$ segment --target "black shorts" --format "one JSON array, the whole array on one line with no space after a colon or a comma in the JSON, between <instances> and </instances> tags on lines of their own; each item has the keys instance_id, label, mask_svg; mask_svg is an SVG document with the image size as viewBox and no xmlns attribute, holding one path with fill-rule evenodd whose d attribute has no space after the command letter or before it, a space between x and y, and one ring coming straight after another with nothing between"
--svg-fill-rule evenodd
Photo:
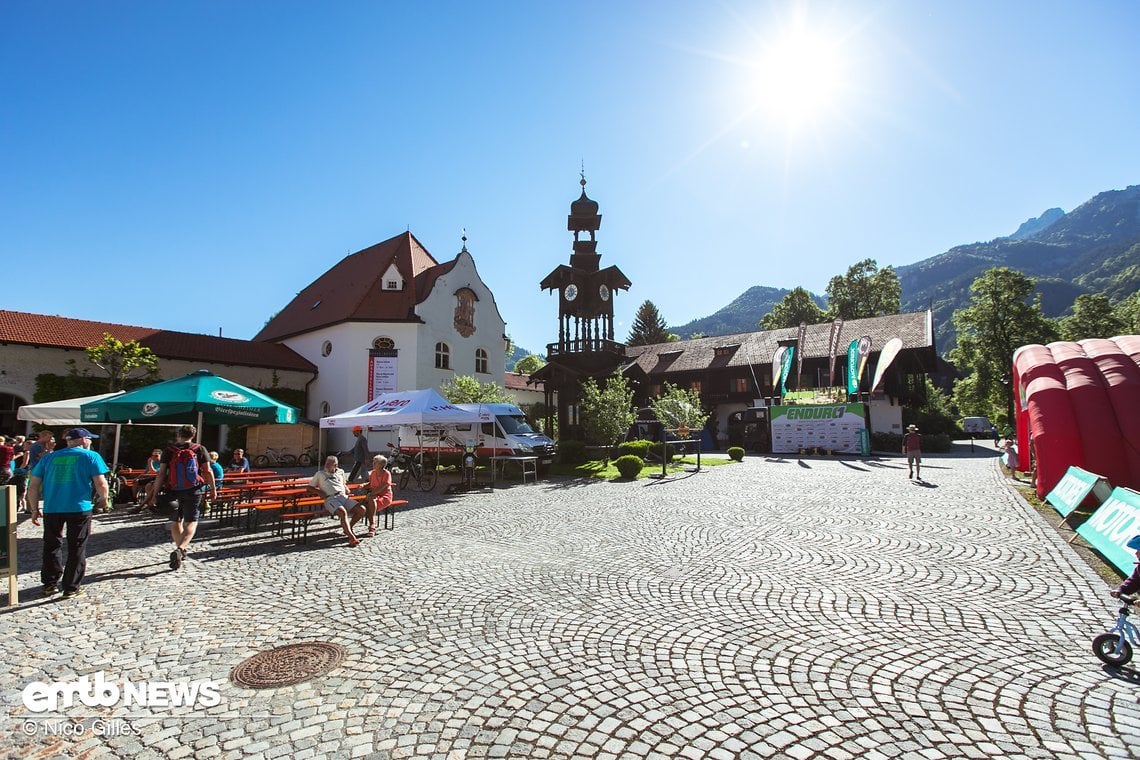
<instances>
[{"instance_id":1,"label":"black shorts","mask_svg":"<svg viewBox=\"0 0 1140 760\"><path fill-rule=\"evenodd\" d=\"M202 488L177 491L166 491L159 496L159 502L165 505L171 511L170 521L175 522L193 523L199 520L199 512L203 494Z\"/></svg>"}]
</instances>

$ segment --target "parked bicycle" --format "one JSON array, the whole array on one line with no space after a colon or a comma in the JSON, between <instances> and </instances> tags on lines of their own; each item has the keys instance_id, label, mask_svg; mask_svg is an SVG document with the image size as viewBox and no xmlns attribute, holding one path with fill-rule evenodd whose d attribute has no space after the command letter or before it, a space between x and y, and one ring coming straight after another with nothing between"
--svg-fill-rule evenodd
<instances>
[{"instance_id":1,"label":"parked bicycle","mask_svg":"<svg viewBox=\"0 0 1140 760\"><path fill-rule=\"evenodd\" d=\"M402 490L406 489L413 479L421 491L431 491L435 486L439 475L433 463L425 463L423 451L419 452L413 456L388 442L390 450L388 468L392 473L394 481L398 477L398 487Z\"/></svg>"},{"instance_id":2,"label":"parked bicycle","mask_svg":"<svg viewBox=\"0 0 1140 760\"><path fill-rule=\"evenodd\" d=\"M1123 595L1118 597L1121 603L1115 624L1108 632L1096 636L1091 643L1093 652L1103 663L1113 666L1120 666L1129 662L1133 655L1133 644L1140 646L1140 628L1128 620L1132 605L1136 603L1140 597Z\"/></svg>"},{"instance_id":3,"label":"parked bicycle","mask_svg":"<svg viewBox=\"0 0 1140 760\"><path fill-rule=\"evenodd\" d=\"M257 467L277 466L284 467L292 467L298 465L298 460L296 456L286 453L286 447L282 447L280 450L267 446L265 452L254 457L253 464Z\"/></svg>"},{"instance_id":4,"label":"parked bicycle","mask_svg":"<svg viewBox=\"0 0 1140 760\"><path fill-rule=\"evenodd\" d=\"M315 463L318 456L312 445L304 446L303 452L297 457L297 465L306 467L311 466Z\"/></svg>"}]
</instances>

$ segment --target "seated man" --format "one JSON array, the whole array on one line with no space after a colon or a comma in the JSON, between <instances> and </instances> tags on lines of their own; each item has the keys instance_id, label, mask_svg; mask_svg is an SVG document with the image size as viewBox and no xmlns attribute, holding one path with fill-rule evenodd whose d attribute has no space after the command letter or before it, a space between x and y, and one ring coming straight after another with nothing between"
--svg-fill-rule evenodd
<instances>
[{"instance_id":1,"label":"seated man","mask_svg":"<svg viewBox=\"0 0 1140 760\"><path fill-rule=\"evenodd\" d=\"M337 456L328 456L325 462L324 468L316 473L309 483L309 487L325 498L324 506L330 515L338 518L351 546L359 545L359 540L353 533L352 526L365 515L365 508L351 499L347 493L347 475L340 467ZM351 515L351 524L348 520Z\"/></svg>"}]
</instances>

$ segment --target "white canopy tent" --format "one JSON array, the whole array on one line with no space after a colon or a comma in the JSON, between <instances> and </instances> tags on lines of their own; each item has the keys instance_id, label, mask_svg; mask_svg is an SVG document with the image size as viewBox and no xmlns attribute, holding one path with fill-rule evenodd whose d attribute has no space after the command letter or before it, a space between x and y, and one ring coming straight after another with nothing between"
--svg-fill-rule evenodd
<instances>
[{"instance_id":1,"label":"white canopy tent","mask_svg":"<svg viewBox=\"0 0 1140 760\"><path fill-rule=\"evenodd\" d=\"M424 389L383 394L358 408L320 419L319 427L327 429L350 429L355 426L364 426L388 428L403 426L445 427L449 425L468 424L479 424L480 414L461 409L445 399L434 389Z\"/></svg>"}]
</instances>

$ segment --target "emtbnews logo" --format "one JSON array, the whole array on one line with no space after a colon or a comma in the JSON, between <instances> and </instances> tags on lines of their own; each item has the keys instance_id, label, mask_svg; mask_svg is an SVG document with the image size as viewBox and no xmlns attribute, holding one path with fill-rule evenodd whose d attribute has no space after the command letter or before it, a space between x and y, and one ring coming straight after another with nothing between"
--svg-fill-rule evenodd
<instances>
[{"instance_id":1,"label":"emtbnews logo","mask_svg":"<svg viewBox=\"0 0 1140 760\"><path fill-rule=\"evenodd\" d=\"M87 707L112 707L120 704L148 708L189 706L214 707L221 703L220 682L205 680L166 682L152 681L108 680L102 670L90 676L83 676L72 682L32 682L23 688L22 697L23 704L31 712L38 713L70 708L78 702Z\"/></svg>"}]
</instances>

